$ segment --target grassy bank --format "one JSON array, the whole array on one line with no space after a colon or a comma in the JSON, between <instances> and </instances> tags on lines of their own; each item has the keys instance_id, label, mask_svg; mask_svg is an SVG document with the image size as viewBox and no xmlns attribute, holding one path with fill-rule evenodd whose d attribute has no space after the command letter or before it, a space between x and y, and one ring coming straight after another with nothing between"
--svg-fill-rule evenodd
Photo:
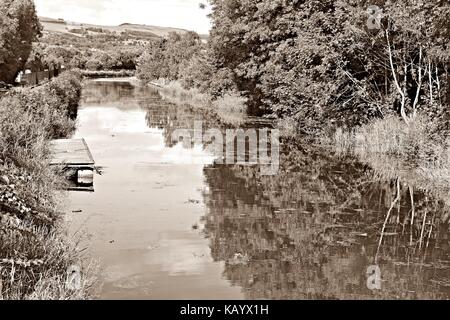
<instances>
[{"instance_id":1,"label":"grassy bank","mask_svg":"<svg viewBox=\"0 0 450 320\"><path fill-rule=\"evenodd\" d=\"M61 194L55 190L61 190L65 182L61 175L49 168L49 148L48 143L50 139L67 137L75 128L74 116L81 93L81 74L66 72L44 85L33 89L25 88L10 91L0 101L0 298L5 299L57 299L86 298L92 283L87 278L74 290L66 289L67 269L74 264L83 268L83 255L77 247L64 233L61 224Z\"/></svg>"},{"instance_id":2,"label":"grassy bank","mask_svg":"<svg viewBox=\"0 0 450 320\"><path fill-rule=\"evenodd\" d=\"M431 191L439 195L450 206L450 160L449 156L450 146L450 140L446 131L438 127L436 123L424 117L418 116L407 125L401 118L393 117L377 120L369 124L351 130L339 129L330 137L323 139L342 155L351 154L355 155L363 162L368 164L382 175L392 178L399 178L418 188Z\"/></svg>"},{"instance_id":3,"label":"grassy bank","mask_svg":"<svg viewBox=\"0 0 450 320\"><path fill-rule=\"evenodd\" d=\"M198 108L211 113L223 124L234 126L239 126L245 122L247 113L246 99L236 94L229 93L218 99L214 99L208 94L202 93L197 89L186 89L177 81L166 82L161 80L150 83L160 88L160 93L165 100L178 105L187 105L194 108Z\"/></svg>"}]
</instances>

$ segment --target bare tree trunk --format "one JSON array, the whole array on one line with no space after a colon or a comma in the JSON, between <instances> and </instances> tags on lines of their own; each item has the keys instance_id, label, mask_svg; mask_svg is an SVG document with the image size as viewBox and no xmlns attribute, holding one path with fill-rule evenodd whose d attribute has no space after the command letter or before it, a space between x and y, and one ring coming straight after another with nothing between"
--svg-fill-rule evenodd
<instances>
[{"instance_id":1,"label":"bare tree trunk","mask_svg":"<svg viewBox=\"0 0 450 320\"><path fill-rule=\"evenodd\" d=\"M383 225L378 246L375 257L375 263L377 263L380 249L382 244L386 228L388 223L391 216L391 214L396 204L400 201L401 197L401 193L400 195L401 189L400 182L400 178L397 178L396 185L397 193L396 197L392 202L390 207L388 211L384 222Z\"/></svg>"},{"instance_id":2,"label":"bare tree trunk","mask_svg":"<svg viewBox=\"0 0 450 320\"><path fill-rule=\"evenodd\" d=\"M418 103L419 101L420 93L422 85L422 64L421 66L422 60L422 56L423 54L422 47L420 47L419 59L418 78L418 85L416 93L416 95L413 106L413 118L417 117L416 116Z\"/></svg>"},{"instance_id":3,"label":"bare tree trunk","mask_svg":"<svg viewBox=\"0 0 450 320\"><path fill-rule=\"evenodd\" d=\"M413 240L413 230L415 215L414 195L413 187L410 186L409 189L410 193L411 205L411 214L410 231L410 243L412 246Z\"/></svg>"},{"instance_id":4,"label":"bare tree trunk","mask_svg":"<svg viewBox=\"0 0 450 320\"><path fill-rule=\"evenodd\" d=\"M433 214L433 218L432 218L430 227L429 231L428 238L426 246L426 248L428 248L430 240L432 235L433 227L435 219L435 217Z\"/></svg>"},{"instance_id":5,"label":"bare tree trunk","mask_svg":"<svg viewBox=\"0 0 450 320\"><path fill-rule=\"evenodd\" d=\"M434 101L433 92L433 84L432 71L432 67L431 62L428 58L429 79L429 83L430 97L430 104L432 105Z\"/></svg>"},{"instance_id":6,"label":"bare tree trunk","mask_svg":"<svg viewBox=\"0 0 450 320\"><path fill-rule=\"evenodd\" d=\"M438 66L436 66L436 80L438 92L439 98L439 103L442 104L441 89L440 78L439 80Z\"/></svg>"},{"instance_id":7,"label":"bare tree trunk","mask_svg":"<svg viewBox=\"0 0 450 320\"><path fill-rule=\"evenodd\" d=\"M400 86L396 73L393 60L393 55L391 45L389 38L389 33L387 29L386 31L386 38L387 40L389 57L390 65L392 73L394 79L394 83L402 99L400 112L403 119L408 125L409 121L409 120L406 114L405 108L406 96L404 92Z\"/></svg>"},{"instance_id":8,"label":"bare tree trunk","mask_svg":"<svg viewBox=\"0 0 450 320\"><path fill-rule=\"evenodd\" d=\"M425 211L423 219L422 227L421 232L419 244L419 250L423 248L422 247L424 232L426 223L427 215L427 211Z\"/></svg>"}]
</instances>

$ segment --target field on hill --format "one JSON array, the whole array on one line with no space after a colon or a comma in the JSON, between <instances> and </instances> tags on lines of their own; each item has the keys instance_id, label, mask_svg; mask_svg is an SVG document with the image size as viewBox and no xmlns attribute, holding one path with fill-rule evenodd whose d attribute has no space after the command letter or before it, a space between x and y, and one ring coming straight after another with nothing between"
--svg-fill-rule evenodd
<instances>
[{"instance_id":1,"label":"field on hill","mask_svg":"<svg viewBox=\"0 0 450 320\"><path fill-rule=\"evenodd\" d=\"M77 34L77 30L85 30L89 33L112 33L121 34L123 33L140 34L147 37L166 37L170 32L185 33L187 32L187 30L176 28L153 26L135 24L125 23L118 26L104 26L64 21L66 20L40 17L40 21L43 26L45 32L56 32Z\"/></svg>"}]
</instances>

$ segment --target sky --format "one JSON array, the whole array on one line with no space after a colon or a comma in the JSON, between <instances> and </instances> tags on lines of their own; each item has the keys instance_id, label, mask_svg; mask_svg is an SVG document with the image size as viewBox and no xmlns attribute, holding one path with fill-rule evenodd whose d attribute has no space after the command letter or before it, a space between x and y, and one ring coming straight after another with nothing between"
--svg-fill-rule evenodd
<instances>
[{"instance_id":1,"label":"sky","mask_svg":"<svg viewBox=\"0 0 450 320\"><path fill-rule=\"evenodd\" d=\"M209 8L201 10L198 4L207 2L205 0L35 0L38 15L51 18L62 18L68 21L102 25L119 25L123 23L130 23L152 25L157 26L181 28L195 31L204 34L208 33L210 28L210 22L207 16Z\"/></svg>"}]
</instances>

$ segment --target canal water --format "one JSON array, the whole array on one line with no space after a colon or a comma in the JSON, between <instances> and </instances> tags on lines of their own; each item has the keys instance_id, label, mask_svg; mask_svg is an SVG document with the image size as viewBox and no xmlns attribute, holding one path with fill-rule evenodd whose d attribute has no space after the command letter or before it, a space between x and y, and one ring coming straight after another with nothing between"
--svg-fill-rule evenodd
<instances>
[{"instance_id":1,"label":"canal water","mask_svg":"<svg viewBox=\"0 0 450 320\"><path fill-rule=\"evenodd\" d=\"M260 176L257 166L218 165L203 145L188 149L170 138L175 129L193 129L195 121L202 121L206 127L218 126L200 112L167 103L155 89L137 87L127 80L105 81L90 81L84 88L82 102L78 112L78 127L75 137L86 139L100 172L95 177L95 193L70 192L68 204L68 224L72 234L81 235L92 257L99 260L99 299L271 299L450 298L450 255L447 208L444 203L427 191L421 191L400 179L385 176L351 158L338 156L309 144L301 145L283 144L280 169L276 176Z\"/></svg>"}]
</instances>

